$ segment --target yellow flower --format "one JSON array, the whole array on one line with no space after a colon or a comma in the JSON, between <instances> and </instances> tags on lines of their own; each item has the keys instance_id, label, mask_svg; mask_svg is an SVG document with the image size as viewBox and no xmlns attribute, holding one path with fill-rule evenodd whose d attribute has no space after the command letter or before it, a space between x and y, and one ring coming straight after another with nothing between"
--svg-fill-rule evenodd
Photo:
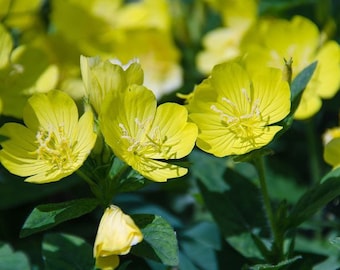
<instances>
[{"instance_id":1,"label":"yellow flower","mask_svg":"<svg viewBox=\"0 0 340 270\"><path fill-rule=\"evenodd\" d=\"M247 73L242 67L235 63L224 63L214 67L211 76L195 88L193 97L188 104L189 118L198 125L199 131L197 142L198 147L207 152L219 157L230 155L240 155L262 147L270 142L274 136L282 127L274 124L283 119L290 112L290 91L288 83L282 80L282 71L275 69L268 69L266 72L254 74L250 79Z\"/></svg>"},{"instance_id":2,"label":"yellow flower","mask_svg":"<svg viewBox=\"0 0 340 270\"><path fill-rule=\"evenodd\" d=\"M106 142L112 149L114 154L131 166L134 169L147 178L156 181L162 182L168 179L182 176L187 173L187 169L173 164L167 163L167 160L183 158L190 153L193 148L197 135L197 128L195 124L187 122L187 111L182 105L171 103L166 103L157 107L156 99L153 93L143 86L131 85L124 94L117 96L113 96L104 102L102 112L100 116L100 127Z\"/></svg>"},{"instance_id":3,"label":"yellow flower","mask_svg":"<svg viewBox=\"0 0 340 270\"><path fill-rule=\"evenodd\" d=\"M159 98L163 95L171 92L177 89L182 85L183 81L182 75L183 71L179 62L180 60L180 53L169 34L155 29L143 29L138 30L129 30L117 32L112 35L112 41L115 46L114 47L110 54L114 57L120 59L123 63L127 63L131 58L136 57L138 58L144 72L144 85L153 91L157 98Z\"/></svg>"},{"instance_id":4,"label":"yellow flower","mask_svg":"<svg viewBox=\"0 0 340 270\"><path fill-rule=\"evenodd\" d=\"M3 102L3 114L6 115L18 118L22 118L22 112L29 96L38 92L46 92L55 87L58 81L59 71L55 65L49 63L47 55L42 51L30 45L20 45L13 50L13 42L10 35L0 23L0 82L0 95Z\"/></svg>"},{"instance_id":5,"label":"yellow flower","mask_svg":"<svg viewBox=\"0 0 340 270\"><path fill-rule=\"evenodd\" d=\"M96 267L107 270L115 269L119 264L119 259L118 255L123 255L128 254L132 246L142 241L143 237L142 233L131 218L131 217L123 213L119 207L112 205L105 209L105 211L101 219L98 229L93 251L93 254L96 259Z\"/></svg>"},{"instance_id":6,"label":"yellow flower","mask_svg":"<svg viewBox=\"0 0 340 270\"><path fill-rule=\"evenodd\" d=\"M115 64L109 60L103 61L98 57L89 57L81 56L81 71L84 84L85 85L86 95L97 114L99 114L102 103L108 93L112 92L117 93L124 91L130 84L143 84L143 71L137 62L131 62L125 71L121 65Z\"/></svg>"},{"instance_id":7,"label":"yellow flower","mask_svg":"<svg viewBox=\"0 0 340 270\"><path fill-rule=\"evenodd\" d=\"M87 112L78 120L78 113L76 105L72 99L66 94L57 90L53 90L46 94L35 94L29 99L24 111L24 122L26 126L16 123L6 123L0 130L0 134L10 138L0 144L4 147L0 152L0 162L12 173L26 178L26 182L41 183L45 183L57 181L71 174L81 166L89 154L96 140L96 135L93 130L93 113Z\"/></svg>"},{"instance_id":8,"label":"yellow flower","mask_svg":"<svg viewBox=\"0 0 340 270\"><path fill-rule=\"evenodd\" d=\"M198 53L196 60L196 64L199 71L204 74L210 74L213 67L217 64L232 60L240 56L242 53L240 44L245 34L257 17L257 1L253 0L236 1L234 0L205 0L211 7L221 14L223 25L222 27L214 29L206 34L203 38L203 50Z\"/></svg>"},{"instance_id":9,"label":"yellow flower","mask_svg":"<svg viewBox=\"0 0 340 270\"><path fill-rule=\"evenodd\" d=\"M325 161L334 168L340 166L340 127L336 127L336 128L329 129L325 132L323 136L324 150L323 156Z\"/></svg>"},{"instance_id":10,"label":"yellow flower","mask_svg":"<svg viewBox=\"0 0 340 270\"><path fill-rule=\"evenodd\" d=\"M41 8L42 2L39 0L15 0L17 1L0 0L1 11L0 12L0 21L5 23L8 27L13 28L17 30L26 30L30 28L36 27L39 20L39 12Z\"/></svg>"},{"instance_id":11,"label":"yellow flower","mask_svg":"<svg viewBox=\"0 0 340 270\"><path fill-rule=\"evenodd\" d=\"M83 54L90 55L96 55L106 58L116 58L120 60L125 64L133 58L138 58L145 74L144 81L144 85L153 90L158 98L177 89L183 84L182 68L180 64L180 52L173 41L171 29L170 12L168 1L164 0L158 1L150 0L146 0L130 3L120 0L111 1L103 0L92 0L86 1L71 0L67 1L52 1L52 6L51 19L56 29L56 32L78 48ZM73 20L76 16L77 20Z\"/></svg>"},{"instance_id":12,"label":"yellow flower","mask_svg":"<svg viewBox=\"0 0 340 270\"><path fill-rule=\"evenodd\" d=\"M243 50L247 55L246 60L247 70L257 70L262 66L278 68L282 69L284 66L284 59L288 60L292 58L292 77L293 79L306 67L314 61L318 61L316 69L302 96L302 98L294 117L300 120L309 118L316 114L320 109L322 105L322 99L328 99L333 97L337 92L340 86L340 46L334 41L328 41L324 42L324 35L320 33L316 25L311 21L306 18L299 16L295 16L291 21L280 19L263 19L256 24L243 40Z\"/></svg>"}]
</instances>

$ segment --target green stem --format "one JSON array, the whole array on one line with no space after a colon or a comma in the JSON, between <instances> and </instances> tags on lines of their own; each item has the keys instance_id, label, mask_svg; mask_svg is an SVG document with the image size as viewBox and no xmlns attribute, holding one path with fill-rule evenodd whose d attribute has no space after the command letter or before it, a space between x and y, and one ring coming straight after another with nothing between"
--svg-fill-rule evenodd
<instances>
[{"instance_id":1,"label":"green stem","mask_svg":"<svg viewBox=\"0 0 340 270\"><path fill-rule=\"evenodd\" d=\"M265 175L265 171L264 166L263 157L259 157L254 159L254 163L258 173L260 185L260 187L263 199L265 210L269 221L272 234L274 241L273 245L275 249L273 250L275 254L277 254L279 258L276 259L280 260L283 254L283 242L279 232L276 225L277 225L275 219L268 191L267 186Z\"/></svg>"},{"instance_id":2,"label":"green stem","mask_svg":"<svg viewBox=\"0 0 340 270\"><path fill-rule=\"evenodd\" d=\"M81 168L80 168L75 172L86 182L87 182L91 190L92 191L96 198L101 199L100 190L99 192L98 186L87 174L83 172Z\"/></svg>"}]
</instances>

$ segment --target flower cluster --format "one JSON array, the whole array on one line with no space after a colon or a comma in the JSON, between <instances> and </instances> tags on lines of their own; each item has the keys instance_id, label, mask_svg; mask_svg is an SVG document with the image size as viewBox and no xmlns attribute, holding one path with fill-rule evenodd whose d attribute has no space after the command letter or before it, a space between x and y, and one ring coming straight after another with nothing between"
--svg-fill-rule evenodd
<instances>
[{"instance_id":1,"label":"flower cluster","mask_svg":"<svg viewBox=\"0 0 340 270\"><path fill-rule=\"evenodd\" d=\"M259 230L257 221L244 226L261 256L254 259L263 263L250 268L256 269L284 267L298 258L286 250L286 235L324 203L329 195L321 193L329 186L311 194L313 199L320 195L320 200L308 207L307 213L301 213L308 194L297 202L297 207L290 211L285 203L280 204L278 215L274 214L267 190L262 157L276 149L275 144L297 119L301 125L311 123L322 108L323 100L335 98L340 88L340 45L327 29L322 29L312 19L299 15L289 17L265 16L260 1L211 0L189 1L145 0L131 1L115 0L21 1L4 2L0 16L0 110L2 117L0 131L0 163L9 173L23 178L26 183L45 184L73 178L85 182L90 198L39 206L31 214L23 228L24 234L34 233L88 213L98 207L103 208L94 242L92 267L110 270L118 268L121 261L128 260L135 255L166 262L177 267L178 262L163 254L168 250L154 242L167 240L177 235L173 232L162 234L162 223L153 215L136 213L120 205L119 195L137 191L149 184L160 186L175 179L190 180L197 200L207 201L206 207L220 226L230 223L218 215L225 212L217 202L224 196L229 196L226 201L231 204L235 187L220 175L239 161L248 161L257 170L263 208L266 213L265 229ZM340 166L340 127L328 128L323 136L325 166L334 173ZM209 162L203 162L199 172L190 174L195 156L206 157L206 153L213 155L212 164L216 158L228 157L228 161L217 173L209 171ZM244 181L246 190L255 190L253 178L249 183L241 175L240 182ZM205 27L206 17L210 13L219 18L218 25L216 20ZM235 251L241 245L233 245L232 234L222 235ZM209 176L197 185L194 181L201 178L201 171ZM232 214L243 213L235 203ZM246 214L236 220L248 219ZM269 236L273 246L267 245ZM227 191L218 189L228 186ZM321 132L318 138L321 144Z\"/></svg>"}]
</instances>

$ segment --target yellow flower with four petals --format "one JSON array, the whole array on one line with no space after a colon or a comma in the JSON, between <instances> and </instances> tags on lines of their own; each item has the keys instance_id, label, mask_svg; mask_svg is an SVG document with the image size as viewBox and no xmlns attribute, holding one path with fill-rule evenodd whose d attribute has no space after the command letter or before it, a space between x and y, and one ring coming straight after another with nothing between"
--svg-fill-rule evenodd
<instances>
[{"instance_id":1,"label":"yellow flower with four petals","mask_svg":"<svg viewBox=\"0 0 340 270\"><path fill-rule=\"evenodd\" d=\"M3 148L0 152L0 160L3 166L7 168L11 173L28 178L24 181L36 183L47 183L57 181L75 172L83 163L86 159L95 143L96 137L94 130L94 124L93 115L90 111L86 112L78 119L78 112L75 102L66 94L57 90L53 90L46 94L35 94L29 99L24 111L24 125L17 123L7 123L2 126L0 130L0 134L10 139L0 142Z\"/></svg>"}]
</instances>

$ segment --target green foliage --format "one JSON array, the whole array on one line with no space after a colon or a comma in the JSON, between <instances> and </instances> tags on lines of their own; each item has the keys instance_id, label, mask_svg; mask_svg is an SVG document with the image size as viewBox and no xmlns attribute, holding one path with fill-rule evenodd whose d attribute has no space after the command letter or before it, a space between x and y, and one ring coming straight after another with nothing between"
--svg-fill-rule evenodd
<instances>
[{"instance_id":1,"label":"green foliage","mask_svg":"<svg viewBox=\"0 0 340 270\"><path fill-rule=\"evenodd\" d=\"M283 128L267 146L239 156L216 157L195 148L190 155L179 160L165 160L170 164L188 168L189 172L186 176L163 183L151 182L112 153L103 140L96 145L98 152L91 154L78 172L58 182L40 185L24 182L22 177L14 176L2 169L0 177L0 270L75 270L94 270L93 245L102 210L110 204L116 204L127 210L143 234L143 241L132 247L128 255L120 255L118 270L215 270L224 269L239 270L334 270L340 267L340 209L340 168L333 169L322 161L322 135L326 129L338 125L340 93L328 100L324 99L319 113L306 121L295 121L294 116L306 87L323 62L316 61L306 66L291 82L291 112L279 123ZM30 10L25 10L25 4L18 1L0 14L1 26L9 31L15 45L12 55L6 55L12 48L4 48L3 63L10 59L7 67L0 66L0 101L5 109L7 92L24 91L20 97L28 96L50 79L46 77L36 79L43 66L34 67L40 57L44 64L51 64L59 70L57 87L70 91L69 81L80 81L79 55L97 51L107 57L116 55L109 51L117 45L110 38L112 25L106 26L106 16L98 18L93 14L87 14L86 5L79 7L74 3L76 16L81 22L91 18L90 36L82 24L69 27L84 38L74 41L70 30L68 37L57 27L68 28L67 21L75 21L71 16L62 18L60 12L67 1L26 1L38 3ZM206 45L205 35L211 30L220 29L233 21L226 22L218 5L210 6L208 2L224 2L220 1L170 0L170 5L173 18L170 38L178 50L183 70L183 85L171 93L164 94L158 102L183 102L176 93L189 93L204 79L197 67L197 56ZM289 18L301 14L312 20L323 33L321 37L340 41L340 18L337 13L340 7L340 0L260 0L258 8L258 16ZM262 180L260 170L253 165L258 157L266 160ZM229 36L218 36L216 45L238 42L228 38L233 34L228 32ZM3 115L1 125L9 121L22 122L22 120ZM137 36L138 32L127 22L128 31ZM129 137L137 149L142 142ZM157 28L157 22L165 18L150 19ZM124 0L123 5L140 1ZM138 127L144 129L143 124L134 119ZM0 135L0 143L10 138ZM10 95L10 104L16 104L16 100ZM77 101L81 112L84 104ZM21 82L21 76L29 73L35 76L24 76ZM26 51L20 47L35 48ZM69 7L68 12L75 13ZM254 114L258 108L254 105ZM125 37L122 31L120 38Z\"/></svg>"},{"instance_id":2,"label":"green foliage","mask_svg":"<svg viewBox=\"0 0 340 270\"><path fill-rule=\"evenodd\" d=\"M280 135L292 126L294 114L300 102L302 94L307 85L311 78L316 68L318 62L314 62L308 66L301 71L292 82L291 85L291 110L289 114L283 121L283 130L279 133Z\"/></svg>"},{"instance_id":3,"label":"green foliage","mask_svg":"<svg viewBox=\"0 0 340 270\"><path fill-rule=\"evenodd\" d=\"M300 199L293 208L287 220L287 228L293 228L299 225L308 219L319 210L328 203L340 195L340 167L330 173L324 177L322 183L318 184L306 192Z\"/></svg>"},{"instance_id":4,"label":"green foliage","mask_svg":"<svg viewBox=\"0 0 340 270\"><path fill-rule=\"evenodd\" d=\"M9 245L5 243L0 243L0 269L5 270L11 270L15 269L26 270L30 270L30 266L29 261L27 257L23 252L19 251L13 251L12 247Z\"/></svg>"},{"instance_id":5,"label":"green foliage","mask_svg":"<svg viewBox=\"0 0 340 270\"><path fill-rule=\"evenodd\" d=\"M136 224L141 230L143 234L144 239L140 244L132 248L132 253L139 256L151 259L157 261L161 262L166 265L173 266L177 266L179 262L178 257L178 249L176 236L170 224L161 217L160 216L136 214L132 216Z\"/></svg>"},{"instance_id":6,"label":"green foliage","mask_svg":"<svg viewBox=\"0 0 340 270\"><path fill-rule=\"evenodd\" d=\"M92 246L90 245L84 240L76 236L71 235L67 234L56 233L52 234L46 234L43 241L42 246L42 253L44 257L45 261L45 270L73 270L77 269L82 270L95 270L94 261L92 253Z\"/></svg>"},{"instance_id":7,"label":"green foliage","mask_svg":"<svg viewBox=\"0 0 340 270\"><path fill-rule=\"evenodd\" d=\"M30 235L53 227L65 221L79 217L92 211L98 206L97 200L93 199L79 199L70 201L59 203L40 205L34 208L32 212L26 220L21 231L20 236L22 237L26 237Z\"/></svg>"}]
</instances>

